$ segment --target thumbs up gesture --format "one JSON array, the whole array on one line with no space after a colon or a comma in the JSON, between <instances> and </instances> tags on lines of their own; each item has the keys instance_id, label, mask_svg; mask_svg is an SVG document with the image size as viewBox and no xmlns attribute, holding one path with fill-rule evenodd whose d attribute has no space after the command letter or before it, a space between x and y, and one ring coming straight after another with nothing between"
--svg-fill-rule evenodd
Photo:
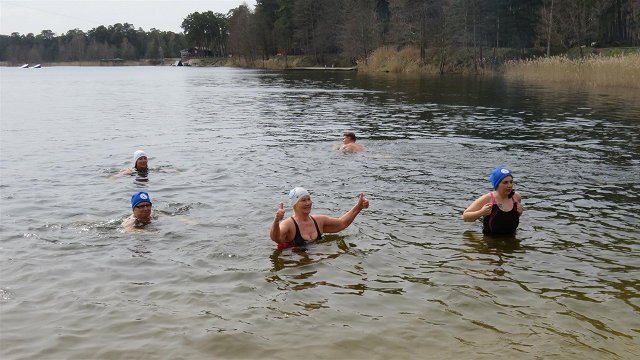
<instances>
[{"instance_id":1,"label":"thumbs up gesture","mask_svg":"<svg viewBox=\"0 0 640 360\"><path fill-rule=\"evenodd\" d=\"M360 209L365 209L369 207L369 200L365 197L364 193L360 193L357 205Z\"/></svg>"},{"instance_id":2,"label":"thumbs up gesture","mask_svg":"<svg viewBox=\"0 0 640 360\"><path fill-rule=\"evenodd\" d=\"M284 218L285 211L283 202L280 202L280 204L278 209L276 212L274 222L278 223L279 222Z\"/></svg>"}]
</instances>

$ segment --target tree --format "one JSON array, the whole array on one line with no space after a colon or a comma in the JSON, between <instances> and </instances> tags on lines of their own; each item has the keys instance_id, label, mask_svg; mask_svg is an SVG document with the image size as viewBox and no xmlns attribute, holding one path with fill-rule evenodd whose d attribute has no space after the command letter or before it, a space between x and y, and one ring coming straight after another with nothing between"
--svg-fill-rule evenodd
<instances>
[{"instance_id":1,"label":"tree","mask_svg":"<svg viewBox=\"0 0 640 360\"><path fill-rule=\"evenodd\" d=\"M342 22L343 8L343 2L338 0L327 0L323 1L307 0L297 0L294 4L294 35L296 40L300 42L300 46L304 49L304 53L313 55L317 64L324 64L324 57L325 53L339 53L339 48L337 40L338 36L338 31Z\"/></svg>"},{"instance_id":2,"label":"tree","mask_svg":"<svg viewBox=\"0 0 640 360\"><path fill-rule=\"evenodd\" d=\"M558 28L561 35L561 40L565 48L578 47L580 50L580 57L584 56L582 47L594 42L598 25L598 18L602 11L602 3L597 0L566 0L558 3L556 7L559 18L563 19Z\"/></svg>"},{"instance_id":3,"label":"tree","mask_svg":"<svg viewBox=\"0 0 640 360\"><path fill-rule=\"evenodd\" d=\"M253 62L256 58L257 40L255 36L255 32L256 26L254 20L254 15L249 9L247 5L240 5L240 6L230 11L229 22L229 30L230 34L229 39L229 49L234 56L243 57L249 62Z\"/></svg>"},{"instance_id":4,"label":"tree","mask_svg":"<svg viewBox=\"0 0 640 360\"><path fill-rule=\"evenodd\" d=\"M183 21L181 26L185 32L187 41L192 45L202 50L208 49L218 56L222 56L226 55L226 45L229 34L229 27L227 18L224 15L209 11L202 13L196 12L188 15Z\"/></svg>"},{"instance_id":5,"label":"tree","mask_svg":"<svg viewBox=\"0 0 640 360\"><path fill-rule=\"evenodd\" d=\"M343 53L351 58L360 58L367 62L367 58L371 52L381 44L381 27L380 23L377 19L377 0L347 0L345 7L345 19L339 39Z\"/></svg>"},{"instance_id":6,"label":"tree","mask_svg":"<svg viewBox=\"0 0 640 360\"><path fill-rule=\"evenodd\" d=\"M254 14L257 31L257 35L259 36L259 41L258 43L261 49L263 55L263 59L269 59L270 55L275 55L277 51L274 38L274 29L277 16L277 12L279 8L278 0L257 0Z\"/></svg>"},{"instance_id":7,"label":"tree","mask_svg":"<svg viewBox=\"0 0 640 360\"><path fill-rule=\"evenodd\" d=\"M389 5L392 16L392 31L395 35L393 39L401 45L414 45L420 47L420 59L423 64L426 58L426 49L439 38L436 34L441 33L444 22L444 13L446 2L445 0L390 0Z\"/></svg>"},{"instance_id":8,"label":"tree","mask_svg":"<svg viewBox=\"0 0 640 360\"><path fill-rule=\"evenodd\" d=\"M278 0L279 7L276 13L276 19L274 23L274 38L275 44L278 49L277 51L285 56L285 65L286 63L288 54L297 52L294 48L294 26L292 21L292 17L294 5L294 0Z\"/></svg>"},{"instance_id":9,"label":"tree","mask_svg":"<svg viewBox=\"0 0 640 360\"><path fill-rule=\"evenodd\" d=\"M541 4L539 11L539 32L546 41L546 56L549 57L550 55L551 43L552 35L552 31L554 27L554 18L553 14L554 0L544 0Z\"/></svg>"}]
</instances>

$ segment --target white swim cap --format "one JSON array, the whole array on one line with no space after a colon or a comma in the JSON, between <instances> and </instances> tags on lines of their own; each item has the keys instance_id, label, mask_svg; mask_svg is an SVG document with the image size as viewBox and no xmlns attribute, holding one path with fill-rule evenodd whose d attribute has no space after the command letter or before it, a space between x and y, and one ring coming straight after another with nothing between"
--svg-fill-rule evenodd
<instances>
[{"instance_id":1,"label":"white swim cap","mask_svg":"<svg viewBox=\"0 0 640 360\"><path fill-rule=\"evenodd\" d=\"M134 156L133 165L135 168L138 159L143 156L146 157L147 157L146 153L142 150L138 150L134 152Z\"/></svg>"},{"instance_id":2,"label":"white swim cap","mask_svg":"<svg viewBox=\"0 0 640 360\"><path fill-rule=\"evenodd\" d=\"M296 187L290 191L288 197L289 195L290 204L292 208L296 203L297 203L299 199L306 195L310 195L308 191L305 189L301 187Z\"/></svg>"}]
</instances>

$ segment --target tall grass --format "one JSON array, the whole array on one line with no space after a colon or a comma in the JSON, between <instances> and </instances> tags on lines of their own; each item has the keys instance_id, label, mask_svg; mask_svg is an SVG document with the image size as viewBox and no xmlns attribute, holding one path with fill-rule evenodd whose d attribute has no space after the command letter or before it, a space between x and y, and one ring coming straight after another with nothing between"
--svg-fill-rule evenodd
<instances>
[{"instance_id":1,"label":"tall grass","mask_svg":"<svg viewBox=\"0 0 640 360\"><path fill-rule=\"evenodd\" d=\"M615 87L640 88L640 53L630 54L610 57L594 56L582 59L570 59L565 56L560 56L527 60L508 61L504 65L504 75L509 78L545 83L552 82L591 87Z\"/></svg>"},{"instance_id":2,"label":"tall grass","mask_svg":"<svg viewBox=\"0 0 640 360\"><path fill-rule=\"evenodd\" d=\"M439 71L437 67L429 64L421 65L420 60L420 49L416 47L407 47L397 50L393 47L388 46L384 46L373 51L368 57L366 62L363 60L358 61L358 71L369 72L409 73L436 73Z\"/></svg>"}]
</instances>

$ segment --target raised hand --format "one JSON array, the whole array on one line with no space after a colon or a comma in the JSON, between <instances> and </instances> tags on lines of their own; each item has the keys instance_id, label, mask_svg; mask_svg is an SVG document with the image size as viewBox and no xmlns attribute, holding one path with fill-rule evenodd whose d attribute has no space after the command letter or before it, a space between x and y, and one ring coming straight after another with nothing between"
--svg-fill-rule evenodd
<instances>
[{"instance_id":1,"label":"raised hand","mask_svg":"<svg viewBox=\"0 0 640 360\"><path fill-rule=\"evenodd\" d=\"M284 217L285 211L283 202L280 202L280 204L278 209L276 212L274 222L280 222Z\"/></svg>"},{"instance_id":2,"label":"raised hand","mask_svg":"<svg viewBox=\"0 0 640 360\"><path fill-rule=\"evenodd\" d=\"M365 209L369 207L369 202L367 198L365 197L364 193L360 193L359 195L358 204L357 204L360 209Z\"/></svg>"}]
</instances>

